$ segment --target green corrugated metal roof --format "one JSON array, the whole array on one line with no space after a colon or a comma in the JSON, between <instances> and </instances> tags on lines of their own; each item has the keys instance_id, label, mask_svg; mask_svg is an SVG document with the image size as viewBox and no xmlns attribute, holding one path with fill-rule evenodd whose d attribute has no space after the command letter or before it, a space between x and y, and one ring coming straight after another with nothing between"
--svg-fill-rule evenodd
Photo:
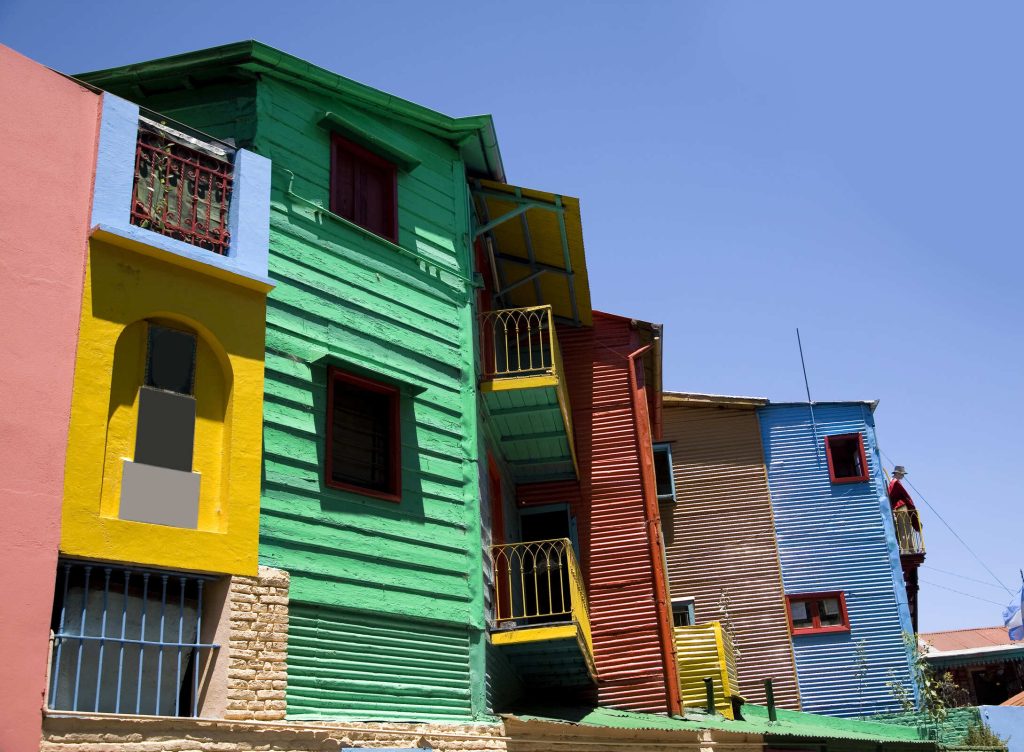
<instances>
[{"instance_id":1,"label":"green corrugated metal roof","mask_svg":"<svg viewBox=\"0 0 1024 752\"><path fill-rule=\"evenodd\" d=\"M747 704L742 707L743 720L730 720L718 715L690 711L682 718L639 713L603 707L585 708L545 709L546 715L514 714L520 720L571 723L579 725L619 729L676 730L698 731L704 729L742 734L756 734L793 743L800 740L837 739L856 741L918 744L934 746L934 742L920 739L916 728L866 721L838 718L782 709L777 710L777 722L769 722L767 707Z\"/></svg>"}]
</instances>

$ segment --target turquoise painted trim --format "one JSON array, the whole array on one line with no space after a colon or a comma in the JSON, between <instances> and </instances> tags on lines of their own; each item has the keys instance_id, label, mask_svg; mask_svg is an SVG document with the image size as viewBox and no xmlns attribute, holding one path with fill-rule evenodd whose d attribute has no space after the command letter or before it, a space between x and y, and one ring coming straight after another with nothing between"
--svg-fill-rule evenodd
<instances>
[{"instance_id":1,"label":"turquoise painted trim","mask_svg":"<svg viewBox=\"0 0 1024 752\"><path fill-rule=\"evenodd\" d=\"M105 92L102 97L102 109L91 219L91 226L107 225L115 227L129 225L136 142L140 110L137 105Z\"/></svg>"},{"instance_id":2,"label":"turquoise painted trim","mask_svg":"<svg viewBox=\"0 0 1024 752\"><path fill-rule=\"evenodd\" d=\"M180 256L273 287L274 283L268 276L269 229L271 161L244 149L236 153L233 197L229 217L229 227L232 239L226 257L131 224L130 215L133 187L136 143L140 111L138 105L104 92L91 222L93 233L99 230Z\"/></svg>"},{"instance_id":3,"label":"turquoise painted trim","mask_svg":"<svg viewBox=\"0 0 1024 752\"><path fill-rule=\"evenodd\" d=\"M265 157L243 149L236 151L234 167L234 186L229 217L229 229L231 236L228 259L234 262L240 272L254 278L268 278L268 261L270 238L270 213L271 161Z\"/></svg>"},{"instance_id":4,"label":"turquoise painted trim","mask_svg":"<svg viewBox=\"0 0 1024 752\"><path fill-rule=\"evenodd\" d=\"M404 172L410 172L420 166L422 161L412 154L399 146L392 137L380 133L383 129L380 124L374 123L369 127L361 124L354 117L334 112L327 112L318 120L318 125L326 130L339 132L360 145L380 155L401 168Z\"/></svg>"},{"instance_id":5,"label":"turquoise painted trim","mask_svg":"<svg viewBox=\"0 0 1024 752\"><path fill-rule=\"evenodd\" d=\"M665 452L667 455L667 459L669 470L669 475L671 491L671 499L665 499L660 496L658 498L659 503L675 503L677 498L677 494L674 473L672 469L674 468L672 456L672 447L670 442L655 442L653 445L653 452Z\"/></svg>"}]
</instances>

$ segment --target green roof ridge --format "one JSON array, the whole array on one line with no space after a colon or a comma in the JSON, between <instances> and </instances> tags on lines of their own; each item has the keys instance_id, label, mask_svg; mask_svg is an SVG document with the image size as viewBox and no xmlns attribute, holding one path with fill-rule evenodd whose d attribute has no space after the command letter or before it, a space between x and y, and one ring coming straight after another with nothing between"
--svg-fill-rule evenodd
<instances>
[{"instance_id":1,"label":"green roof ridge","mask_svg":"<svg viewBox=\"0 0 1024 752\"><path fill-rule=\"evenodd\" d=\"M567 722L583 725L623 729L690 730L710 729L728 732L781 737L829 738L882 742L935 744L921 738L915 727L891 724L875 721L826 716L793 710L777 709L777 722L769 722L767 707L745 703L743 709L744 720L731 720L717 714L710 715L702 711L688 710L683 718L649 714L603 707L570 710L559 717L557 708L552 708L549 715L530 714L516 715L524 720Z\"/></svg>"},{"instance_id":2,"label":"green roof ridge","mask_svg":"<svg viewBox=\"0 0 1024 752\"><path fill-rule=\"evenodd\" d=\"M453 117L353 80L258 41L250 39L127 65L81 73L73 76L103 89L112 89L193 74L203 69L227 67L262 70L278 74L344 97L367 109L383 112L458 143L475 135L479 138L495 173L505 179L492 118L489 114L461 117Z\"/></svg>"}]
</instances>

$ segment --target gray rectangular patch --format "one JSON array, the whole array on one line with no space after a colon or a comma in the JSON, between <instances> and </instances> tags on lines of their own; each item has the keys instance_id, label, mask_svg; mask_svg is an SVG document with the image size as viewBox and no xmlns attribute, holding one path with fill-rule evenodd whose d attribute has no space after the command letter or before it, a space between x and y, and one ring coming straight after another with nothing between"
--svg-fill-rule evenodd
<instances>
[{"instance_id":1,"label":"gray rectangular patch","mask_svg":"<svg viewBox=\"0 0 1024 752\"><path fill-rule=\"evenodd\" d=\"M124 460L123 467L119 515L120 519L185 528L196 529L198 522L198 511L201 475L197 473L176 470Z\"/></svg>"},{"instance_id":2,"label":"gray rectangular patch","mask_svg":"<svg viewBox=\"0 0 1024 752\"><path fill-rule=\"evenodd\" d=\"M191 396L143 386L139 391L138 415L134 462L188 472L192 470L193 451L196 415L196 400Z\"/></svg>"}]
</instances>

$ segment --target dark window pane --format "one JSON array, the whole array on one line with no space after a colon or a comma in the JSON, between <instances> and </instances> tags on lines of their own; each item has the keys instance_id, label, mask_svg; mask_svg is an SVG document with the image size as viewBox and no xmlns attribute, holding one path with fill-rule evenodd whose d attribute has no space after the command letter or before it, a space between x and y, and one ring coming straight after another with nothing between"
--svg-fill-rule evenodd
<instances>
[{"instance_id":1,"label":"dark window pane","mask_svg":"<svg viewBox=\"0 0 1024 752\"><path fill-rule=\"evenodd\" d=\"M362 164L360 171L359 197L361 201L359 223L367 229L384 237L390 237L392 233L391 218L391 206L392 202L390 176L386 171L369 164Z\"/></svg>"},{"instance_id":2,"label":"dark window pane","mask_svg":"<svg viewBox=\"0 0 1024 752\"><path fill-rule=\"evenodd\" d=\"M356 221L355 199L356 165L354 156L347 150L336 147L334 150L332 179L333 187L331 199L332 212L351 221Z\"/></svg>"},{"instance_id":3,"label":"dark window pane","mask_svg":"<svg viewBox=\"0 0 1024 752\"><path fill-rule=\"evenodd\" d=\"M654 464L656 479L657 495L660 500L671 500L673 495L672 478L672 470L668 451L667 447L654 447Z\"/></svg>"},{"instance_id":4,"label":"dark window pane","mask_svg":"<svg viewBox=\"0 0 1024 752\"><path fill-rule=\"evenodd\" d=\"M394 395L361 388L339 378L333 385L333 399L331 463L332 480L376 491L393 492L397 489L392 488L394 453L396 437L392 437L392 414Z\"/></svg>"},{"instance_id":5,"label":"dark window pane","mask_svg":"<svg viewBox=\"0 0 1024 752\"><path fill-rule=\"evenodd\" d=\"M790 601L790 609L793 627L798 629L813 627L813 621L812 608L815 602L799 601Z\"/></svg>"},{"instance_id":6,"label":"dark window pane","mask_svg":"<svg viewBox=\"0 0 1024 752\"><path fill-rule=\"evenodd\" d=\"M839 600L836 598L826 598L818 602L820 623L821 627L842 625L842 618Z\"/></svg>"},{"instance_id":7,"label":"dark window pane","mask_svg":"<svg viewBox=\"0 0 1024 752\"><path fill-rule=\"evenodd\" d=\"M336 135L332 139L331 190L331 211L336 214L382 237L395 241L396 196L396 167L360 147Z\"/></svg>"},{"instance_id":8,"label":"dark window pane","mask_svg":"<svg viewBox=\"0 0 1024 752\"><path fill-rule=\"evenodd\" d=\"M673 626L680 627L690 626L692 623L690 616L692 603L688 602L672 603Z\"/></svg>"},{"instance_id":9,"label":"dark window pane","mask_svg":"<svg viewBox=\"0 0 1024 752\"><path fill-rule=\"evenodd\" d=\"M828 445L834 477L839 479L861 477L865 474L862 462L859 438L855 437L829 437Z\"/></svg>"},{"instance_id":10,"label":"dark window pane","mask_svg":"<svg viewBox=\"0 0 1024 752\"><path fill-rule=\"evenodd\" d=\"M145 385L156 388L188 395L193 393L196 347L196 339L194 334L151 324L148 328L148 346Z\"/></svg>"}]
</instances>

